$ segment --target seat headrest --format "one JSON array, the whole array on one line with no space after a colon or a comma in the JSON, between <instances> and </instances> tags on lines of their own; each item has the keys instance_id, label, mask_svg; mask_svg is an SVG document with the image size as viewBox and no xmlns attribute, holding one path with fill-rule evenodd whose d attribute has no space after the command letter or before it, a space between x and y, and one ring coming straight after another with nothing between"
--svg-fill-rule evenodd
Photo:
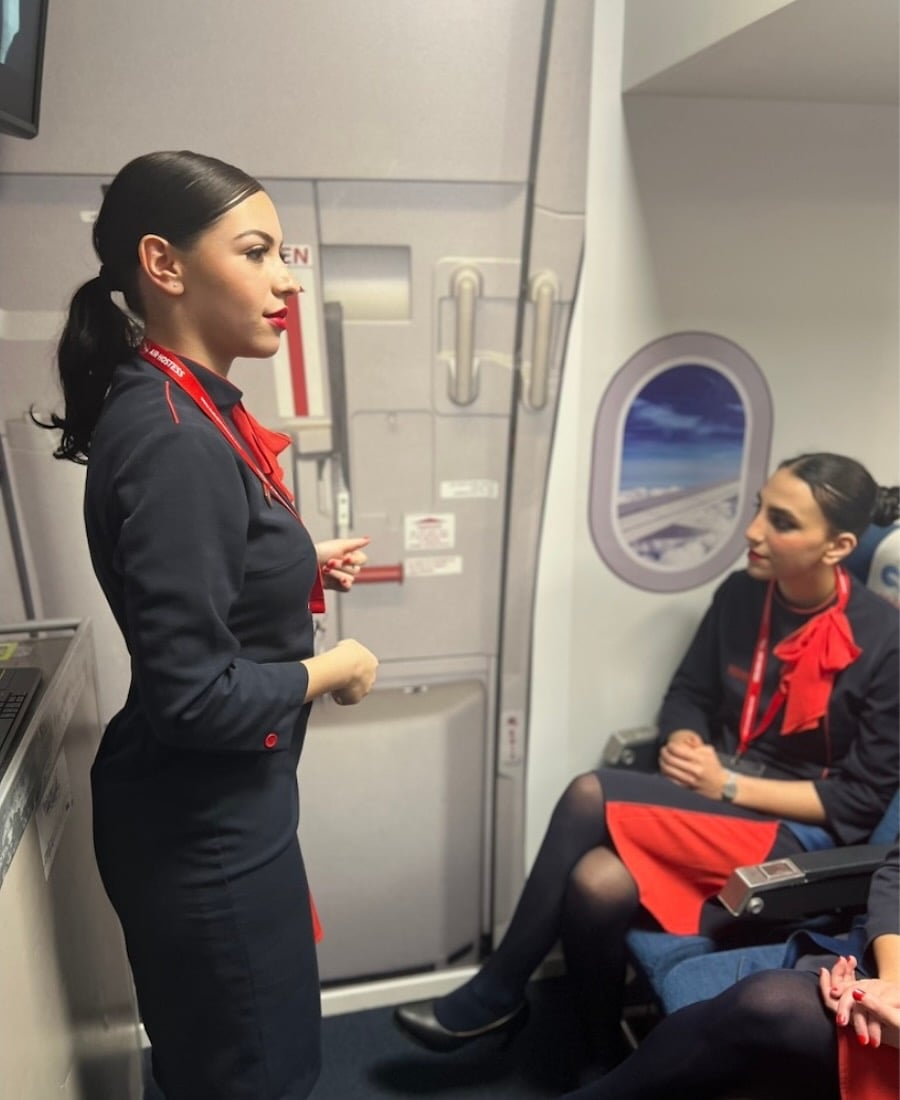
<instances>
[{"instance_id":1,"label":"seat headrest","mask_svg":"<svg viewBox=\"0 0 900 1100\"><path fill-rule=\"evenodd\" d=\"M862 535L857 546L845 560L847 570L872 590L896 606L900 606L900 522L884 527L870 525Z\"/></svg>"}]
</instances>

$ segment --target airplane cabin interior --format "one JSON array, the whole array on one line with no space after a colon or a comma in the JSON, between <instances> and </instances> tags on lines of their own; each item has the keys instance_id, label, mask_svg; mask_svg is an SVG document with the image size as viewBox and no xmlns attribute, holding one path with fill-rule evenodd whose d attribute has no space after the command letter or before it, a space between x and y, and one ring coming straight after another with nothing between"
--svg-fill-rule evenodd
<instances>
[{"instance_id":1,"label":"airplane cabin interior","mask_svg":"<svg viewBox=\"0 0 900 1100\"><path fill-rule=\"evenodd\" d=\"M476 974L504 936L560 795L575 776L600 767L655 770L659 703L718 586L747 563L747 532L769 473L790 456L831 451L855 457L882 487L900 483L898 107L900 31L897 0L365 0L234 2L0 0L0 1014L0 1093L9 1100L162 1100L121 928L95 865L90 771L104 730L128 697L135 662L96 578L84 526L85 465L53 459L59 437L37 425L63 409L55 355L72 292L98 272L90 234L110 183L124 164L152 150L193 150L239 166L261 182L284 228L280 256L298 287L275 355L236 358L229 377L257 419L289 440L279 462L313 541L369 537L352 592L331 594L314 621L316 654L355 637L378 657L377 682L366 700L348 708L327 694L313 700L299 768L299 843L324 936L317 946L324 1054L314 1100L561 1096L572 1087L565 956L557 943L530 980L531 1022L503 1049L438 1055L409 1045L391 1023L397 1005L442 997ZM772 967L784 950L765 922L864 912L869 884L897 837L896 798L878 829L847 848L739 868L716 902L732 921L758 927ZM646 1034L704 988L720 953L635 936L622 1034L639 1051ZM868 531L851 563L854 583L900 605L900 525Z\"/></svg>"}]
</instances>

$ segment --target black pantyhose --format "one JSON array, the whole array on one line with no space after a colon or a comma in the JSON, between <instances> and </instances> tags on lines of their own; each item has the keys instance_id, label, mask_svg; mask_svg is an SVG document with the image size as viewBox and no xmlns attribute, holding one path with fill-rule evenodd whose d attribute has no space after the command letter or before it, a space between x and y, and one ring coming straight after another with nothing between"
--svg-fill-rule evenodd
<instances>
[{"instance_id":1,"label":"black pantyhose","mask_svg":"<svg viewBox=\"0 0 900 1100\"><path fill-rule=\"evenodd\" d=\"M683 1095L694 1100L719 1100L738 1095L744 1100L772 1100L812 1096L820 1100L835 1100L839 1097L834 1017L821 1004L815 974L777 969L753 974L714 998L690 1006L664 1019L653 1029L635 1053L601 1080L567 1095L563 1100L661 1100Z\"/></svg>"},{"instance_id":2,"label":"black pantyhose","mask_svg":"<svg viewBox=\"0 0 900 1100\"><path fill-rule=\"evenodd\" d=\"M567 956L574 967L589 959L593 974L618 973L618 958L607 962L604 948L592 953L588 943L576 947L576 939L609 941L614 957L622 953L619 929L628 925L615 898L623 895L621 875L612 873L614 863L631 883L631 890L626 892L629 917L634 909L633 882L615 856L601 847L607 842L603 794L597 774L588 773L573 779L557 804L540 849L506 933L495 952L471 981L435 1003L435 1015L444 1026L458 1031L481 1027L514 1010L521 1001L528 978L563 932ZM587 904L582 897L585 878L595 879L599 876L602 890L609 888L612 898ZM598 872L589 856L596 850L608 857L606 872ZM573 903L573 914L563 919L564 908ZM612 933L604 932L603 922L610 920Z\"/></svg>"},{"instance_id":3,"label":"black pantyhose","mask_svg":"<svg viewBox=\"0 0 900 1100\"><path fill-rule=\"evenodd\" d=\"M626 970L625 937L639 906L638 890L632 876L613 851L607 848L595 848L588 852L576 865L570 877L562 913L561 936L568 974L579 1018L583 1026L588 1059L594 1069L612 1068L630 1049L619 1027Z\"/></svg>"}]
</instances>

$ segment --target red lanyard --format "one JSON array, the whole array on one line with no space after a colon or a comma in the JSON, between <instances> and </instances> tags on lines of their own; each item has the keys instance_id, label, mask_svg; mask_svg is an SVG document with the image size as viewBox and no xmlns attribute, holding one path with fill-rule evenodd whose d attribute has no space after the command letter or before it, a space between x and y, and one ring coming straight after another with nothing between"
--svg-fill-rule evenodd
<instances>
[{"instance_id":1,"label":"red lanyard","mask_svg":"<svg viewBox=\"0 0 900 1100\"><path fill-rule=\"evenodd\" d=\"M160 370L185 392L214 424L262 484L266 500L270 501L273 493L278 500L298 521L302 523L300 515L278 485L270 479L232 431L225 419L194 375L176 355L151 341L144 339L139 349L140 355L149 363ZM310 595L310 610L317 613L325 612L324 593L319 568Z\"/></svg>"},{"instance_id":2,"label":"red lanyard","mask_svg":"<svg viewBox=\"0 0 900 1100\"><path fill-rule=\"evenodd\" d=\"M764 604L748 685L744 700L740 722L738 754L745 752L751 741L765 732L784 703L786 696L780 688L774 693L767 709L758 725L753 728L759 708L768 653L771 625L771 616L775 580L769 582ZM841 568L836 567L835 572L839 605L845 603L849 590L847 576Z\"/></svg>"}]
</instances>

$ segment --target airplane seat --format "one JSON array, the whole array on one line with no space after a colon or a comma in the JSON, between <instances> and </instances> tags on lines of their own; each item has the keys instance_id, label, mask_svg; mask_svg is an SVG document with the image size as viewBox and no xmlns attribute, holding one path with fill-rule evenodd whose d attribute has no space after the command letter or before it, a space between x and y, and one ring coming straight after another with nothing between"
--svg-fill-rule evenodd
<instances>
[{"instance_id":1,"label":"airplane seat","mask_svg":"<svg viewBox=\"0 0 900 1100\"><path fill-rule=\"evenodd\" d=\"M835 913L854 913L864 908L870 875L900 832L900 795L898 791L866 845L804 853L792 861L800 870L780 883L767 883L767 892L750 899L737 919L747 920L778 912L778 917L809 929L833 932L848 928L850 920ZM636 979L628 1002L651 1000L665 1014L718 993L751 972L781 966L787 948L784 939L719 950L715 939L702 935L680 935L637 928L628 932L626 944ZM900 562L900 523L887 527L870 526L861 538L859 547L846 559L848 570L879 594L895 603ZM655 771L657 751L655 727L642 727L613 733L604 751L602 765ZM771 930L759 919L760 940L771 939ZM767 876L769 864L761 864L760 876ZM775 890L781 899L773 902ZM720 897L728 892L730 880Z\"/></svg>"},{"instance_id":2,"label":"airplane seat","mask_svg":"<svg viewBox=\"0 0 900 1100\"><path fill-rule=\"evenodd\" d=\"M768 869L785 864L781 859L736 871L718 897L732 903L736 891L750 895L742 900L736 919L750 921L775 907L782 916L802 922L803 931L817 931L839 936L848 931L854 915L864 910L869 878L900 833L900 795L898 791L866 844L815 853L804 853L791 859L800 874L788 879L761 883L756 893L746 881L766 877ZM664 932L634 929L626 937L630 958L664 1015L687 1005L717 995L730 985L753 972L782 966L788 946L786 939L719 950L710 936L681 936ZM779 891L783 897L773 907L773 899Z\"/></svg>"},{"instance_id":3,"label":"airplane seat","mask_svg":"<svg viewBox=\"0 0 900 1100\"><path fill-rule=\"evenodd\" d=\"M846 560L847 568L872 590L896 605L900 604L900 520L886 526L870 525L860 538L857 546Z\"/></svg>"}]
</instances>

